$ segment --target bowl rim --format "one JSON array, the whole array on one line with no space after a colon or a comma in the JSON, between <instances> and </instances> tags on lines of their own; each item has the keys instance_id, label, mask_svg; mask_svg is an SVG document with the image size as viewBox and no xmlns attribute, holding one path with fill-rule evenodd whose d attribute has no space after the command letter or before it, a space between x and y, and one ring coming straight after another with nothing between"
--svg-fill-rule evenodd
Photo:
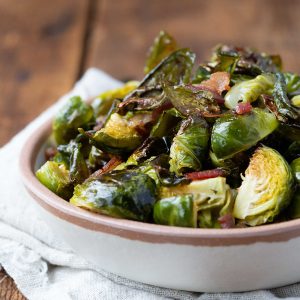
<instances>
[{"instance_id":1,"label":"bowl rim","mask_svg":"<svg viewBox=\"0 0 300 300\"><path fill-rule=\"evenodd\" d=\"M30 134L23 145L19 159L19 168L23 183L29 193L36 201L41 206L51 214L72 224L94 231L98 231L128 239L154 243L167 243L191 245L217 246L238 245L245 245L260 242L283 242L300 236L300 219L286 221L279 223L271 224L248 228L220 229L186 228L167 226L123 219L119 219L91 212L74 206L61 198L49 190L39 182L34 173L34 166L38 152L43 144L50 135L52 120L52 116Z\"/></svg>"}]
</instances>

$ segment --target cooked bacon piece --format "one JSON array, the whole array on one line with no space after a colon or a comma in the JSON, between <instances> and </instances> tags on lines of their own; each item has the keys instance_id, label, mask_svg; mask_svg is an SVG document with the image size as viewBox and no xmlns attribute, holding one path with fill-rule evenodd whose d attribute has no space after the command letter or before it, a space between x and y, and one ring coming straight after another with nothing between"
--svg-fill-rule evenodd
<instances>
[{"instance_id":1,"label":"cooked bacon piece","mask_svg":"<svg viewBox=\"0 0 300 300\"><path fill-rule=\"evenodd\" d=\"M244 103L240 103L236 106L235 110L237 114L241 115L251 112L252 108L251 104L248 102Z\"/></svg>"},{"instance_id":2,"label":"cooked bacon piece","mask_svg":"<svg viewBox=\"0 0 300 300\"><path fill-rule=\"evenodd\" d=\"M99 176L108 172L112 170L122 163L122 159L118 156L113 156L103 167L103 168L98 170L93 173L90 177L95 178L99 177Z\"/></svg>"},{"instance_id":3,"label":"cooked bacon piece","mask_svg":"<svg viewBox=\"0 0 300 300\"><path fill-rule=\"evenodd\" d=\"M211 74L210 78L200 83L201 86L205 86L211 89L221 95L224 90L229 90L230 88L229 83L230 85L230 74L226 72L216 72L212 74Z\"/></svg>"},{"instance_id":4,"label":"cooked bacon piece","mask_svg":"<svg viewBox=\"0 0 300 300\"><path fill-rule=\"evenodd\" d=\"M235 226L235 220L231 213L227 214L218 218L218 221L223 229L234 228Z\"/></svg>"},{"instance_id":5,"label":"cooked bacon piece","mask_svg":"<svg viewBox=\"0 0 300 300\"><path fill-rule=\"evenodd\" d=\"M51 147L53 146L46 148L45 153L45 157L47 161L52 159L57 153L58 152L56 147Z\"/></svg>"},{"instance_id":6,"label":"cooked bacon piece","mask_svg":"<svg viewBox=\"0 0 300 300\"><path fill-rule=\"evenodd\" d=\"M187 179L194 180L201 180L218 177L225 177L226 173L223 169L219 168L216 168L216 169L200 171L198 172L193 172L185 174L185 176Z\"/></svg>"}]
</instances>

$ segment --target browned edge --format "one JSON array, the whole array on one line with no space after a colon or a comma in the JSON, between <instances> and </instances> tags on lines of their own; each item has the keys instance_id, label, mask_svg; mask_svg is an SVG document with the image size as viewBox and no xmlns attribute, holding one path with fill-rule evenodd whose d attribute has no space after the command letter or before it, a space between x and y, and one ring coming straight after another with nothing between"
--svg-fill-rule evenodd
<instances>
[{"instance_id":1,"label":"browned edge","mask_svg":"<svg viewBox=\"0 0 300 300\"><path fill-rule=\"evenodd\" d=\"M250 228L220 229L183 228L177 227L165 226L109 217L84 210L76 207L54 194L40 183L35 176L33 170L35 161L39 150L50 134L51 128L51 119L48 119L28 137L21 150L20 163L20 171L24 185L39 205L55 216L68 222L93 231L98 231L128 239L142 241L152 243L166 243L190 245L218 246L245 245L260 242L283 242L300 236L300 219Z\"/></svg>"}]
</instances>

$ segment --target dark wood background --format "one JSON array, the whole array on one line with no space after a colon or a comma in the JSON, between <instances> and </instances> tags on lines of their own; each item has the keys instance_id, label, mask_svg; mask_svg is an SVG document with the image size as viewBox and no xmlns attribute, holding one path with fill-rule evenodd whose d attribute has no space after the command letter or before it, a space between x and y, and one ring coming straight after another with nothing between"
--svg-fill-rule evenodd
<instances>
[{"instance_id":1,"label":"dark wood background","mask_svg":"<svg viewBox=\"0 0 300 300\"><path fill-rule=\"evenodd\" d=\"M210 49L219 42L240 45L249 45L264 51L282 55L286 70L300 72L300 37L300 21L299 17L300 1L294 0L176 0L163 1L129 0L116 1L92 0L53 0L49 1L31 0L0 0L0 145L4 145L13 136L47 107L56 101L59 96L67 92L88 67L94 66L101 68L117 78L123 80L141 78L147 49L160 29L164 29L175 36L181 46L190 47L198 54L197 59L201 61L209 57ZM0 273L0 299L23 299L10 278L4 272Z\"/></svg>"}]
</instances>

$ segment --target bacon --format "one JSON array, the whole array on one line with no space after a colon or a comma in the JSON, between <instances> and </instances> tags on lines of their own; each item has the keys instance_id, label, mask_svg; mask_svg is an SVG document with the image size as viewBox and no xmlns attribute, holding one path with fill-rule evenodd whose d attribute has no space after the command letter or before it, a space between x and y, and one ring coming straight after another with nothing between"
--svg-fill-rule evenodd
<instances>
[{"instance_id":1,"label":"bacon","mask_svg":"<svg viewBox=\"0 0 300 300\"><path fill-rule=\"evenodd\" d=\"M46 160L51 160L58 152L56 148L54 147L49 147L47 148L46 148L45 152L45 156Z\"/></svg>"},{"instance_id":2,"label":"bacon","mask_svg":"<svg viewBox=\"0 0 300 300\"><path fill-rule=\"evenodd\" d=\"M104 174L112 170L122 163L122 159L118 156L113 156L103 167L103 168L98 170L93 173L90 177L95 178L99 177L99 176Z\"/></svg>"},{"instance_id":3,"label":"bacon","mask_svg":"<svg viewBox=\"0 0 300 300\"><path fill-rule=\"evenodd\" d=\"M197 172L193 172L185 174L185 177L190 180L201 180L218 177L224 177L226 176L226 172L222 169L220 168L216 168L216 169L201 171Z\"/></svg>"},{"instance_id":4,"label":"bacon","mask_svg":"<svg viewBox=\"0 0 300 300\"><path fill-rule=\"evenodd\" d=\"M209 88L214 91L220 95L221 95L224 90L229 90L230 88L229 83L230 85L230 74L226 72L216 72L212 74L211 75L209 79L204 81L199 85L204 86L205 86Z\"/></svg>"},{"instance_id":5,"label":"bacon","mask_svg":"<svg viewBox=\"0 0 300 300\"><path fill-rule=\"evenodd\" d=\"M235 108L235 112L239 115L241 115L251 112L252 108L251 104L248 102L244 103L239 103Z\"/></svg>"},{"instance_id":6,"label":"bacon","mask_svg":"<svg viewBox=\"0 0 300 300\"><path fill-rule=\"evenodd\" d=\"M235 220L233 216L231 216L233 215L229 213L227 214L222 216L218 218L218 221L223 229L234 228L235 226Z\"/></svg>"}]
</instances>

